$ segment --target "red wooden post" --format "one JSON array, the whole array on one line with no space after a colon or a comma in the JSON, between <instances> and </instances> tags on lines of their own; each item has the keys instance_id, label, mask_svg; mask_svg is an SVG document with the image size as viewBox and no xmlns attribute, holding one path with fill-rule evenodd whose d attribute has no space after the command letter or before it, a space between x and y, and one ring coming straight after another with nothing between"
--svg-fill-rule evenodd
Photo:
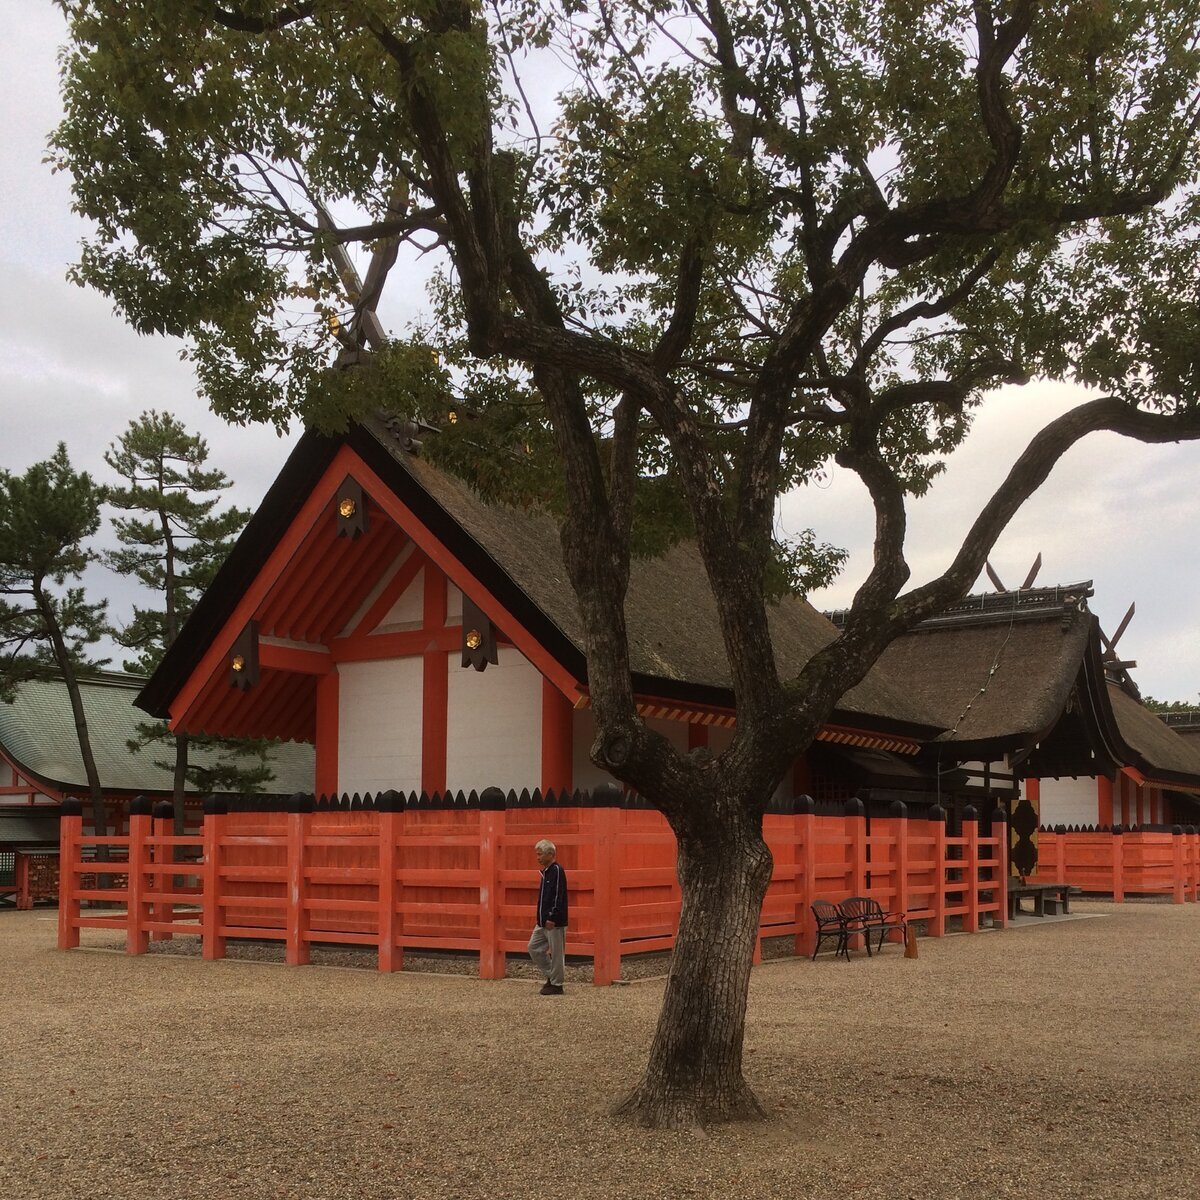
<instances>
[{"instance_id":1,"label":"red wooden post","mask_svg":"<svg viewBox=\"0 0 1200 1200\"><path fill-rule=\"evenodd\" d=\"M846 801L844 818L850 840L848 848L849 855L848 864L850 895L864 895L866 891L867 864L866 853L865 809L862 801L856 797ZM849 939L850 947L855 949L862 948L862 934L852 934Z\"/></svg>"},{"instance_id":2,"label":"red wooden post","mask_svg":"<svg viewBox=\"0 0 1200 1200\"><path fill-rule=\"evenodd\" d=\"M964 930L972 934L978 931L979 923L979 848L978 815L973 806L967 805L963 811L963 830L966 841L964 867L966 890L966 912L964 916Z\"/></svg>"},{"instance_id":3,"label":"red wooden post","mask_svg":"<svg viewBox=\"0 0 1200 1200\"><path fill-rule=\"evenodd\" d=\"M1113 807L1113 781L1103 774L1098 774L1097 779L1098 807L1098 823L1102 826L1112 827L1114 817Z\"/></svg>"},{"instance_id":4,"label":"red wooden post","mask_svg":"<svg viewBox=\"0 0 1200 1200\"><path fill-rule=\"evenodd\" d=\"M909 896L908 877L910 856L907 807L902 801L896 800L889 808L895 832L895 841L892 863L895 881L895 891L892 909L901 914L907 914L909 907Z\"/></svg>"},{"instance_id":5,"label":"red wooden post","mask_svg":"<svg viewBox=\"0 0 1200 1200\"><path fill-rule=\"evenodd\" d=\"M80 940L79 924L80 910L77 863L82 823L82 804L78 799L68 798L62 802L60 826L59 881L58 910L58 949L77 948Z\"/></svg>"},{"instance_id":6,"label":"red wooden post","mask_svg":"<svg viewBox=\"0 0 1200 1200\"><path fill-rule=\"evenodd\" d=\"M287 821L287 883L285 960L288 965L306 965L310 960L311 947L306 935L309 927L308 889L305 868L305 845L313 808L313 797L298 793L290 797Z\"/></svg>"},{"instance_id":7,"label":"red wooden post","mask_svg":"<svg viewBox=\"0 0 1200 1200\"><path fill-rule=\"evenodd\" d=\"M622 796L621 788L612 785L595 789L593 793L593 826L595 837L595 860L593 910L593 981L595 986L607 986L620 976L621 946L621 901L618 868L618 843L621 813L619 806Z\"/></svg>"},{"instance_id":8,"label":"red wooden post","mask_svg":"<svg viewBox=\"0 0 1200 1200\"><path fill-rule=\"evenodd\" d=\"M928 925L929 935L935 937L945 936L946 918L945 914L947 885L946 870L946 811L939 805L934 805L929 811L929 819L932 825L933 843L932 847L934 887L932 901L932 913Z\"/></svg>"},{"instance_id":9,"label":"red wooden post","mask_svg":"<svg viewBox=\"0 0 1200 1200\"><path fill-rule=\"evenodd\" d=\"M156 865L174 861L174 847L162 845L160 839L172 836L174 831L174 803L160 800L153 805L152 835L154 842L149 860ZM173 922L175 913L174 900L152 902L150 906L151 918L154 922ZM151 891L159 893L173 891L173 882L169 875L155 871L151 876ZM169 932L156 930L150 932L150 941L171 940L173 935Z\"/></svg>"},{"instance_id":10,"label":"red wooden post","mask_svg":"<svg viewBox=\"0 0 1200 1200\"><path fill-rule=\"evenodd\" d=\"M1068 882L1067 875L1067 860L1068 838L1063 832L1055 836L1055 853L1053 882Z\"/></svg>"},{"instance_id":11,"label":"red wooden post","mask_svg":"<svg viewBox=\"0 0 1200 1200\"><path fill-rule=\"evenodd\" d=\"M506 975L506 961L501 914L502 890L500 875L502 856L502 840L507 828L507 817L504 791L493 786L481 793L479 819L480 859L479 902L480 977L484 979L503 979Z\"/></svg>"},{"instance_id":12,"label":"red wooden post","mask_svg":"<svg viewBox=\"0 0 1200 1200\"><path fill-rule=\"evenodd\" d=\"M998 907L993 915L993 924L1003 928L1008 925L1007 883L1009 878L1008 855L1009 836L1007 811L999 806L992 815L992 831L997 840L995 851L996 864L993 885L994 896L998 901Z\"/></svg>"},{"instance_id":13,"label":"red wooden post","mask_svg":"<svg viewBox=\"0 0 1200 1200\"><path fill-rule=\"evenodd\" d=\"M797 871L799 876L796 919L798 930L795 940L795 953L806 957L811 955L815 947L816 924L810 905L816 897L816 836L814 806L811 796L803 795L797 797L795 818L797 843L796 853Z\"/></svg>"},{"instance_id":14,"label":"red wooden post","mask_svg":"<svg viewBox=\"0 0 1200 1200\"><path fill-rule=\"evenodd\" d=\"M20 910L31 910L34 905L30 891L30 857L25 853L17 849L14 853L14 869L15 909Z\"/></svg>"},{"instance_id":15,"label":"red wooden post","mask_svg":"<svg viewBox=\"0 0 1200 1200\"><path fill-rule=\"evenodd\" d=\"M378 945L378 967L380 971L389 973L402 969L403 964L402 925L398 911L398 891L399 837L404 827L405 797L400 793L390 789L376 798L379 819L378 834L378 908L377 923Z\"/></svg>"},{"instance_id":16,"label":"red wooden post","mask_svg":"<svg viewBox=\"0 0 1200 1200\"><path fill-rule=\"evenodd\" d=\"M1113 830L1112 845L1112 890L1114 902L1124 902L1124 844L1123 831L1120 826L1115 826Z\"/></svg>"},{"instance_id":17,"label":"red wooden post","mask_svg":"<svg viewBox=\"0 0 1200 1200\"><path fill-rule=\"evenodd\" d=\"M143 898L147 889L145 868L149 857L148 839L152 830L151 801L139 795L130 802L127 885L127 919L126 954L139 955L147 952L149 939L145 928L146 904Z\"/></svg>"},{"instance_id":18,"label":"red wooden post","mask_svg":"<svg viewBox=\"0 0 1200 1200\"><path fill-rule=\"evenodd\" d=\"M226 940L220 933L223 920L220 867L222 860L222 844L225 827L226 803L222 800L210 797L204 800L204 812L202 829L203 847L201 931L202 937L202 957L206 960L225 958Z\"/></svg>"},{"instance_id":19,"label":"red wooden post","mask_svg":"<svg viewBox=\"0 0 1200 1200\"><path fill-rule=\"evenodd\" d=\"M1187 887L1186 870L1186 859L1183 828L1178 825L1174 825L1171 830L1173 869L1172 873L1173 891L1173 903L1182 905L1185 901Z\"/></svg>"}]
</instances>

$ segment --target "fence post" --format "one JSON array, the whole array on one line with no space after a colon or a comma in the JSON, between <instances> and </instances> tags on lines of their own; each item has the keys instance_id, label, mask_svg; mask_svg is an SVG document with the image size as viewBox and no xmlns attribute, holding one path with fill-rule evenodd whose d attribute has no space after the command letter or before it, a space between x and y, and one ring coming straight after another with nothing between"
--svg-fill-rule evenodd
<instances>
[{"instance_id":1,"label":"fence post","mask_svg":"<svg viewBox=\"0 0 1200 1200\"><path fill-rule=\"evenodd\" d=\"M1184 834L1182 826L1176 825L1171 826L1173 870L1173 903L1182 905L1185 901L1186 893Z\"/></svg>"},{"instance_id":2,"label":"fence post","mask_svg":"<svg viewBox=\"0 0 1200 1200\"><path fill-rule=\"evenodd\" d=\"M58 949L78 948L80 940L79 921L80 917L79 880L76 864L78 857L82 823L82 801L72 798L65 798L61 806L60 831L58 916Z\"/></svg>"},{"instance_id":3,"label":"fence post","mask_svg":"<svg viewBox=\"0 0 1200 1200\"><path fill-rule=\"evenodd\" d=\"M151 801L142 795L130 801L128 860L127 867L127 914L126 953L130 955L145 954L148 949L148 933L144 927L146 918L145 906L146 878L145 870L149 852L148 839L152 831Z\"/></svg>"},{"instance_id":4,"label":"fence post","mask_svg":"<svg viewBox=\"0 0 1200 1200\"><path fill-rule=\"evenodd\" d=\"M1112 831L1112 889L1114 902L1124 902L1125 897L1124 888L1124 850L1123 827L1115 824Z\"/></svg>"},{"instance_id":5,"label":"fence post","mask_svg":"<svg viewBox=\"0 0 1200 1200\"><path fill-rule=\"evenodd\" d=\"M156 841L149 859L155 865L174 861L174 848L160 844L158 839L172 835L174 827L174 807L171 801L157 801L153 807L152 837ZM173 923L175 912L174 899L150 902L151 921ZM165 873L153 872L151 891L161 894L174 888L172 882ZM150 941L171 940L173 935L168 931L155 930L150 933Z\"/></svg>"},{"instance_id":6,"label":"fence post","mask_svg":"<svg viewBox=\"0 0 1200 1200\"><path fill-rule=\"evenodd\" d=\"M405 796L394 790L388 790L378 795L376 801L378 816L378 879L377 946L378 968L381 972L391 973L403 968L402 924L397 909L397 875L399 855L399 836L404 824Z\"/></svg>"},{"instance_id":7,"label":"fence post","mask_svg":"<svg viewBox=\"0 0 1200 1200\"><path fill-rule=\"evenodd\" d=\"M797 844L796 855L798 874L802 882L798 890L796 922L798 928L794 949L796 954L809 957L815 949L816 924L810 905L816 897L816 840L814 803L810 795L802 795L796 798L795 815Z\"/></svg>"},{"instance_id":8,"label":"fence post","mask_svg":"<svg viewBox=\"0 0 1200 1200\"><path fill-rule=\"evenodd\" d=\"M909 896L908 877L910 852L907 813L907 807L903 801L898 800L891 803L889 811L895 827L895 840L893 865L895 884L894 911L906 916L909 910Z\"/></svg>"},{"instance_id":9,"label":"fence post","mask_svg":"<svg viewBox=\"0 0 1200 1200\"><path fill-rule=\"evenodd\" d=\"M929 819L932 824L933 842L932 846L934 886L932 901L932 913L929 923L929 935L935 937L941 937L945 935L946 921L945 911L946 905L946 811L939 805L933 805L929 811Z\"/></svg>"},{"instance_id":10,"label":"fence post","mask_svg":"<svg viewBox=\"0 0 1200 1200\"><path fill-rule=\"evenodd\" d=\"M307 879L305 869L306 836L311 823L314 801L311 795L296 793L289 798L287 821L287 880L285 960L288 966L304 965L310 962L311 948L307 935L310 919Z\"/></svg>"},{"instance_id":11,"label":"fence post","mask_svg":"<svg viewBox=\"0 0 1200 1200\"><path fill-rule=\"evenodd\" d=\"M963 811L963 830L966 843L964 866L966 899L966 911L963 917L965 931L971 933L978 932L979 916L979 837L978 814L973 806L967 804Z\"/></svg>"},{"instance_id":12,"label":"fence post","mask_svg":"<svg viewBox=\"0 0 1200 1200\"><path fill-rule=\"evenodd\" d=\"M622 790L615 785L602 785L592 791L595 859L593 905L593 982L595 986L607 986L620 977L622 922L620 883L618 872L618 843L621 814Z\"/></svg>"},{"instance_id":13,"label":"fence post","mask_svg":"<svg viewBox=\"0 0 1200 1200\"><path fill-rule=\"evenodd\" d=\"M992 816L992 833L996 837L994 889L998 905L993 917L993 925L1005 928L1008 922L1007 886L1009 875L1007 852L1009 843L1008 820L1008 812L1002 807L997 807Z\"/></svg>"},{"instance_id":14,"label":"fence post","mask_svg":"<svg viewBox=\"0 0 1200 1200\"><path fill-rule=\"evenodd\" d=\"M204 799L202 825L203 850L201 934L203 959L212 961L226 957L226 938L219 933L223 922L223 908L220 892L222 883L220 870L227 804L224 800L211 796Z\"/></svg>"},{"instance_id":15,"label":"fence post","mask_svg":"<svg viewBox=\"0 0 1200 1200\"><path fill-rule=\"evenodd\" d=\"M480 977L484 979L503 979L506 975L506 960L501 913L502 901L502 886L500 877L502 839L507 827L507 812L504 792L499 788L490 786L480 794L480 866L479 899Z\"/></svg>"},{"instance_id":16,"label":"fence post","mask_svg":"<svg viewBox=\"0 0 1200 1200\"><path fill-rule=\"evenodd\" d=\"M861 799L854 797L845 802L844 813L849 839L849 857L848 866L850 895L865 895L867 868L866 851L865 808ZM862 945L862 935L853 933L849 939L850 948L859 949Z\"/></svg>"}]
</instances>

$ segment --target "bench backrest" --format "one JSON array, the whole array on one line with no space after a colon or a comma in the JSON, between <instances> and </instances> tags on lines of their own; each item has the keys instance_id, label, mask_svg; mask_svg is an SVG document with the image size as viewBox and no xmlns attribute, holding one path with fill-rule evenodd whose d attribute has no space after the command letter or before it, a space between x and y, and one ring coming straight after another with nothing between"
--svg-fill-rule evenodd
<instances>
[{"instance_id":1,"label":"bench backrest","mask_svg":"<svg viewBox=\"0 0 1200 1200\"><path fill-rule=\"evenodd\" d=\"M838 906L829 900L816 900L811 903L810 907L820 927L831 925L841 925L843 918Z\"/></svg>"},{"instance_id":2,"label":"bench backrest","mask_svg":"<svg viewBox=\"0 0 1200 1200\"><path fill-rule=\"evenodd\" d=\"M839 904L838 908L843 918L855 921L868 920L882 920L884 915L882 908L878 901L869 897L858 896L849 898Z\"/></svg>"}]
</instances>

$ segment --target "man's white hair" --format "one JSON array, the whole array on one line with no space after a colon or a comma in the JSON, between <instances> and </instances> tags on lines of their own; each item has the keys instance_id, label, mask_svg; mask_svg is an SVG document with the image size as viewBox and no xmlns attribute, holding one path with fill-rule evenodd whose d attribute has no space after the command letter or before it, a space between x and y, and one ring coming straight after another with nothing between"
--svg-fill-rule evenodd
<instances>
[{"instance_id":1,"label":"man's white hair","mask_svg":"<svg viewBox=\"0 0 1200 1200\"><path fill-rule=\"evenodd\" d=\"M556 848L555 844L547 839L541 839L535 844L534 849L537 854L547 853L556 854Z\"/></svg>"}]
</instances>

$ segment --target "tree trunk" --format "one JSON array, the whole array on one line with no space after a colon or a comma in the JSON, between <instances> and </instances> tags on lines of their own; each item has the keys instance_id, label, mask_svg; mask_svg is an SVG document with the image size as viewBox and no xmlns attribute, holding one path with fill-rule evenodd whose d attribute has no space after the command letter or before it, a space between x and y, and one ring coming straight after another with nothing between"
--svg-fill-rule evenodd
<instances>
[{"instance_id":1,"label":"tree trunk","mask_svg":"<svg viewBox=\"0 0 1200 1200\"><path fill-rule=\"evenodd\" d=\"M93 753L77 675L53 606L38 580L34 584L35 602L44 623L53 654L67 688L81 757L89 787L89 793L95 834L100 837L107 835L107 820L105 800ZM96 847L96 859L107 862L111 856L109 845L101 844Z\"/></svg>"},{"instance_id":2,"label":"tree trunk","mask_svg":"<svg viewBox=\"0 0 1200 1200\"><path fill-rule=\"evenodd\" d=\"M684 1128L763 1117L765 1113L742 1075L743 1042L749 982L761 908L772 867L772 856L761 835L761 818L742 812L735 818L705 820L703 832L677 833L678 845L677 868L682 890L682 910L665 996L645 1073L634 1090L614 1107L613 1113L649 1127Z\"/></svg>"}]
</instances>

